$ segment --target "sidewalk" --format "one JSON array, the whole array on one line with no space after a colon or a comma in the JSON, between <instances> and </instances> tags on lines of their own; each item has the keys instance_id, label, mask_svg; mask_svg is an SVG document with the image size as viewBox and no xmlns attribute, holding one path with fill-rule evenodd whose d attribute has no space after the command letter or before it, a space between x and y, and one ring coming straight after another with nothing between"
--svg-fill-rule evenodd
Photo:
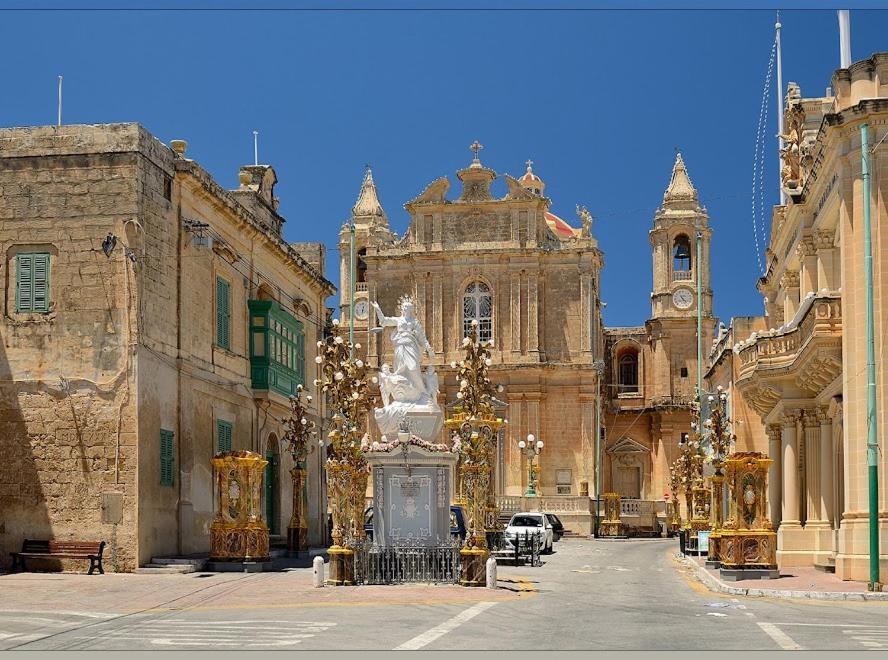
<instances>
[{"instance_id":1,"label":"sidewalk","mask_svg":"<svg viewBox=\"0 0 888 660\"><path fill-rule=\"evenodd\" d=\"M839 580L834 574L819 571L812 567L797 567L781 570L781 578L766 580L740 580L727 582L721 580L718 569L705 568L705 557L686 557L676 553L675 557L684 565L688 567L703 584L712 591L736 595L760 597L788 598L821 600L876 601L888 601L888 592L868 592L864 582Z\"/></svg>"},{"instance_id":2,"label":"sidewalk","mask_svg":"<svg viewBox=\"0 0 888 660\"><path fill-rule=\"evenodd\" d=\"M90 575L70 573L20 573L0 575L0 591L3 595L0 611L68 611L95 612L112 615L152 610L199 610L289 608L336 606L369 606L439 604L471 604L483 601L519 600L535 594L533 585L520 583L516 589L509 584L509 576L505 575L501 589L466 588L455 585L414 584L348 587L312 587L312 569L298 569L281 572L253 573L200 573L155 575L123 574Z\"/></svg>"}]
</instances>

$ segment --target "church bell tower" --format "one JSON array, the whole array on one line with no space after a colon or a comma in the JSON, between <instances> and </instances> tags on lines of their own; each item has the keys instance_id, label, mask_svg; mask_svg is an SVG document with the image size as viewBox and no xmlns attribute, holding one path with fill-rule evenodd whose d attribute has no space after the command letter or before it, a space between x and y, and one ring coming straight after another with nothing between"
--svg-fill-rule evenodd
<instances>
[{"instance_id":1,"label":"church bell tower","mask_svg":"<svg viewBox=\"0 0 888 660\"><path fill-rule=\"evenodd\" d=\"M697 191L690 180L682 155L678 152L673 168L670 182L665 192L662 205L656 211L653 228L648 232L653 256L653 290L651 294L652 318L696 318L698 302L698 280L700 285L703 318L712 317L712 293L710 285L710 250L711 230L708 225L708 213L700 205ZM698 235L702 243L699 260L697 245Z\"/></svg>"}]
</instances>

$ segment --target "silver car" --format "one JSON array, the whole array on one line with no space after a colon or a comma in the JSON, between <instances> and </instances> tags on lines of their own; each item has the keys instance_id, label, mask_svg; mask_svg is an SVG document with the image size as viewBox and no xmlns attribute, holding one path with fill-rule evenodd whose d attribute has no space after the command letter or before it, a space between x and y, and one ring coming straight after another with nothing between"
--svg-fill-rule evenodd
<instances>
[{"instance_id":1,"label":"silver car","mask_svg":"<svg viewBox=\"0 0 888 660\"><path fill-rule=\"evenodd\" d=\"M540 552L547 555L553 551L554 535L553 527L544 513L534 512L522 512L514 514L504 532L504 538L507 547L513 547L518 540L527 536L539 535Z\"/></svg>"}]
</instances>

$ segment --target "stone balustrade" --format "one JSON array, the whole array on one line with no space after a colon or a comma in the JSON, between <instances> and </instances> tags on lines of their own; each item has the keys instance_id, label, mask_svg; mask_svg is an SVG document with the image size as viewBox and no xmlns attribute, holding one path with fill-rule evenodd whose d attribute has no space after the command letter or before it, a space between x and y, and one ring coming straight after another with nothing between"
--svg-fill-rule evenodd
<instances>
[{"instance_id":1,"label":"stone balustrade","mask_svg":"<svg viewBox=\"0 0 888 660\"><path fill-rule=\"evenodd\" d=\"M834 336L841 333L842 312L841 299L837 294L816 296L811 299L800 320L795 326L781 331L769 332L738 344L738 355L740 362L738 381L751 376L757 369L778 368L792 365L800 351L814 338L821 336Z\"/></svg>"}]
</instances>

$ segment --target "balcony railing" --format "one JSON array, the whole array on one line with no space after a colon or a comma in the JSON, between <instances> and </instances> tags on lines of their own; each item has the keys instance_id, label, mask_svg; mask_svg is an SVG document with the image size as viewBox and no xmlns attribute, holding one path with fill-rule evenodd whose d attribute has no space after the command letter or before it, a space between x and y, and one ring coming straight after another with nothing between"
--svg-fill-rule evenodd
<instances>
[{"instance_id":1,"label":"balcony railing","mask_svg":"<svg viewBox=\"0 0 888 660\"><path fill-rule=\"evenodd\" d=\"M747 343L741 343L738 355L740 361L739 380L747 377L758 368L776 368L788 366L794 361L798 353L815 336L834 336L841 330L842 318L841 298L835 295L813 297L803 302L804 307L800 321L794 326L779 332L773 331L756 337Z\"/></svg>"},{"instance_id":2,"label":"balcony railing","mask_svg":"<svg viewBox=\"0 0 888 660\"><path fill-rule=\"evenodd\" d=\"M355 291L358 292L367 292L368 290L368 283L366 282L356 282L355 285Z\"/></svg>"},{"instance_id":3,"label":"balcony railing","mask_svg":"<svg viewBox=\"0 0 888 660\"><path fill-rule=\"evenodd\" d=\"M673 281L688 281L692 280L692 271L688 270L684 271L673 271L673 278L672 276Z\"/></svg>"}]
</instances>

